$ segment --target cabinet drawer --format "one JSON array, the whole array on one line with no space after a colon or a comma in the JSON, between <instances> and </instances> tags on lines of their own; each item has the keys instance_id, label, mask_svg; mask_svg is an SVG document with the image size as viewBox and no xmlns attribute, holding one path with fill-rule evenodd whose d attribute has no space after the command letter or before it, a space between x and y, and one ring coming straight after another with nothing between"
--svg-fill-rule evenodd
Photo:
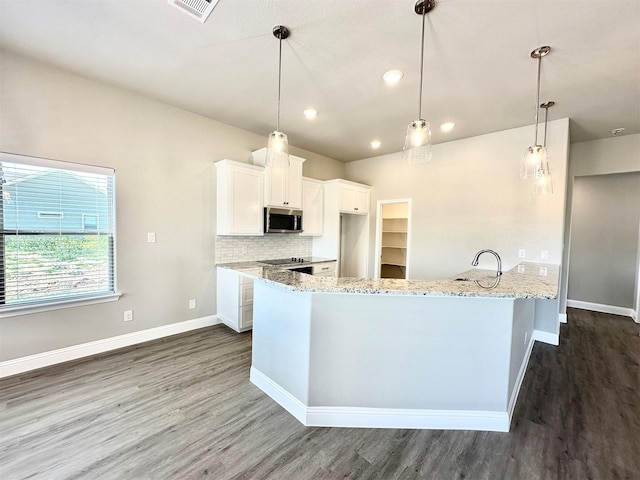
<instances>
[{"instance_id":1,"label":"cabinet drawer","mask_svg":"<svg viewBox=\"0 0 640 480\"><path fill-rule=\"evenodd\" d=\"M314 274L314 276L321 277L334 277L336 276L336 272L335 270L330 272L325 272Z\"/></svg>"},{"instance_id":2,"label":"cabinet drawer","mask_svg":"<svg viewBox=\"0 0 640 480\"><path fill-rule=\"evenodd\" d=\"M245 306L239 308L240 330L244 330L250 328L253 323L253 305Z\"/></svg>"},{"instance_id":3,"label":"cabinet drawer","mask_svg":"<svg viewBox=\"0 0 640 480\"><path fill-rule=\"evenodd\" d=\"M326 262L312 265L312 269L313 275L331 276L335 276L336 268L336 262Z\"/></svg>"},{"instance_id":4,"label":"cabinet drawer","mask_svg":"<svg viewBox=\"0 0 640 480\"><path fill-rule=\"evenodd\" d=\"M240 306L245 306L253 304L253 296L254 290L253 281L249 284L240 284Z\"/></svg>"}]
</instances>

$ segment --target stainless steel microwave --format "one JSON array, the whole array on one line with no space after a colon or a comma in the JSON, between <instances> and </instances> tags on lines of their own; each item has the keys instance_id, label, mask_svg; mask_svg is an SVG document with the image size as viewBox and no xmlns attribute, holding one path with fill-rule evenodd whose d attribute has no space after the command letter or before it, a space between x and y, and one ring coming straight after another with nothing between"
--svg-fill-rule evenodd
<instances>
[{"instance_id":1,"label":"stainless steel microwave","mask_svg":"<svg viewBox=\"0 0 640 480\"><path fill-rule=\"evenodd\" d=\"M264 229L265 233L299 233L303 231L302 226L302 210L285 209L270 207L265 207L264 212Z\"/></svg>"}]
</instances>

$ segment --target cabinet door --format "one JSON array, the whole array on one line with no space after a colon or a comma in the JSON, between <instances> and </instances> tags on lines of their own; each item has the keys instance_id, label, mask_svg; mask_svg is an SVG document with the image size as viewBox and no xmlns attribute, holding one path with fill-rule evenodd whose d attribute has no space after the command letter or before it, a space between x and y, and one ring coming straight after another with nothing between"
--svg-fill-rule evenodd
<instances>
[{"instance_id":1,"label":"cabinet door","mask_svg":"<svg viewBox=\"0 0 640 480\"><path fill-rule=\"evenodd\" d=\"M354 210L358 213L364 214L369 213L370 193L368 190L356 189L354 193Z\"/></svg>"},{"instance_id":2,"label":"cabinet door","mask_svg":"<svg viewBox=\"0 0 640 480\"><path fill-rule=\"evenodd\" d=\"M285 191L286 189L286 198L287 206L290 208L302 209L302 182L303 162L296 158L290 158L290 166L288 172Z\"/></svg>"},{"instance_id":3,"label":"cabinet door","mask_svg":"<svg viewBox=\"0 0 640 480\"><path fill-rule=\"evenodd\" d=\"M288 182L288 169L267 167L265 169L265 196L264 201L266 205L270 206L281 207L286 205L287 200L286 189Z\"/></svg>"},{"instance_id":4,"label":"cabinet door","mask_svg":"<svg viewBox=\"0 0 640 480\"><path fill-rule=\"evenodd\" d=\"M303 236L321 236L323 232L323 209L324 205L323 194L323 186L321 182L306 180L302 180L302 187L303 192L302 196L303 224Z\"/></svg>"},{"instance_id":5,"label":"cabinet door","mask_svg":"<svg viewBox=\"0 0 640 480\"><path fill-rule=\"evenodd\" d=\"M263 235L262 175L257 175L252 171L233 170L232 172L231 187L231 200L230 204L231 216L231 233L236 234L254 234Z\"/></svg>"},{"instance_id":6,"label":"cabinet door","mask_svg":"<svg viewBox=\"0 0 640 480\"><path fill-rule=\"evenodd\" d=\"M348 186L342 185L340 189L340 210L344 212L353 213L355 206L355 188Z\"/></svg>"},{"instance_id":7,"label":"cabinet door","mask_svg":"<svg viewBox=\"0 0 640 480\"><path fill-rule=\"evenodd\" d=\"M243 165L238 162L225 160L216 163L217 171L217 235L263 235L263 195L264 181L263 170L257 167L247 165Z\"/></svg>"}]
</instances>

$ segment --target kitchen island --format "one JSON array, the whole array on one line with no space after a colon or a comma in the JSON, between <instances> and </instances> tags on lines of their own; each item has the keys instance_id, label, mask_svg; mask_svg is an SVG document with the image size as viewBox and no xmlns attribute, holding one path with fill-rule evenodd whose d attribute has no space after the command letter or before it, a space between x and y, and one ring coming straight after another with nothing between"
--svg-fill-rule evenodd
<instances>
[{"instance_id":1,"label":"kitchen island","mask_svg":"<svg viewBox=\"0 0 640 480\"><path fill-rule=\"evenodd\" d=\"M535 339L557 344L558 316L557 312L558 266L526 263L518 265L498 278L490 271L476 269L442 280L359 279L315 277L250 262L243 264L218 265L254 278L254 315L251 381L280 404L305 425L363 427L462 429L507 431Z\"/></svg>"}]
</instances>

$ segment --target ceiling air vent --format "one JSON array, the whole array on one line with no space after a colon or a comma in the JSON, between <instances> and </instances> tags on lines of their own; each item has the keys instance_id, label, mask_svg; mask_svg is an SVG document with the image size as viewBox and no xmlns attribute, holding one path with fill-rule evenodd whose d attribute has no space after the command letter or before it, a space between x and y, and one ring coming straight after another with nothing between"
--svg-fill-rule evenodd
<instances>
[{"instance_id":1,"label":"ceiling air vent","mask_svg":"<svg viewBox=\"0 0 640 480\"><path fill-rule=\"evenodd\" d=\"M215 7L219 0L168 0L169 4L174 6L180 10L203 23L204 23L212 11Z\"/></svg>"}]
</instances>

